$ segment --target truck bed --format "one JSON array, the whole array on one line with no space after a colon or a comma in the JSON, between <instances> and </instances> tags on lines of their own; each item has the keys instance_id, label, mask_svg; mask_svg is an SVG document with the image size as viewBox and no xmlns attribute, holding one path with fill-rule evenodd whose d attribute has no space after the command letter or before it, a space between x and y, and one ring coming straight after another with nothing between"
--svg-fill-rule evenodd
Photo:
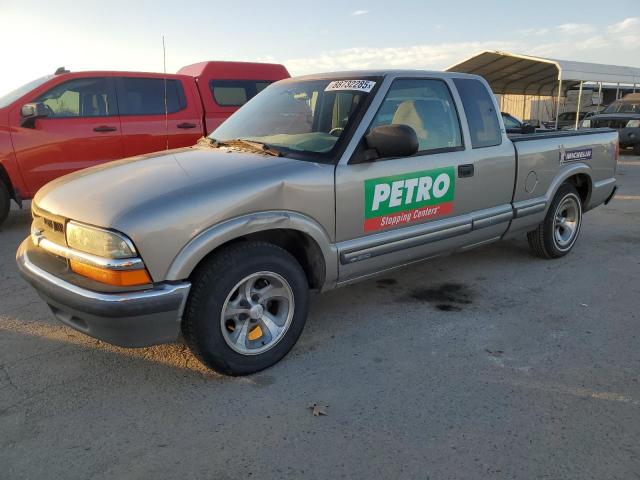
<instances>
[{"instance_id":1,"label":"truck bed","mask_svg":"<svg viewBox=\"0 0 640 480\"><path fill-rule=\"evenodd\" d=\"M615 130L608 128L592 128L594 129L570 130L559 130L543 131L527 134L508 134L508 137L514 142L519 142L532 140L562 138L574 136L589 135L610 132L615 132Z\"/></svg>"},{"instance_id":2,"label":"truck bed","mask_svg":"<svg viewBox=\"0 0 640 480\"><path fill-rule=\"evenodd\" d=\"M511 230L518 230L520 225L525 226L532 221L524 215L533 215L535 221L542 221L555 191L564 179L577 175L582 184L576 186L582 190L585 211L589 210L605 201L611 193L615 184L616 154L618 135L616 131L608 128L544 132L529 134L508 135L514 146L516 157L516 177L512 203L517 215L512 223Z\"/></svg>"}]
</instances>

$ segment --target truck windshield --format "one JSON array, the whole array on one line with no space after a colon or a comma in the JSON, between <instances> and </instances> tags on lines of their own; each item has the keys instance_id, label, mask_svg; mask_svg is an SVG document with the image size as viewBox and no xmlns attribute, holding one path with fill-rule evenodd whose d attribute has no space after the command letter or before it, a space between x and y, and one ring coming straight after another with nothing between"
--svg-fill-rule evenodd
<instances>
[{"instance_id":1,"label":"truck windshield","mask_svg":"<svg viewBox=\"0 0 640 480\"><path fill-rule=\"evenodd\" d=\"M30 91L38 87L53 77L53 75L48 75L32 81L0 97L0 108L3 108L9 105Z\"/></svg>"},{"instance_id":2,"label":"truck windshield","mask_svg":"<svg viewBox=\"0 0 640 480\"><path fill-rule=\"evenodd\" d=\"M310 155L313 159L331 156L332 152L354 124L354 120L363 108L367 99L378 82L378 78L336 79L287 81L278 83L268 87L246 104L208 136L219 142L238 140L258 142L279 150L288 155L303 158Z\"/></svg>"},{"instance_id":3,"label":"truck windshield","mask_svg":"<svg viewBox=\"0 0 640 480\"><path fill-rule=\"evenodd\" d=\"M624 101L616 101L603 110L602 113L608 114L609 113L640 113L640 101L636 102Z\"/></svg>"}]
</instances>

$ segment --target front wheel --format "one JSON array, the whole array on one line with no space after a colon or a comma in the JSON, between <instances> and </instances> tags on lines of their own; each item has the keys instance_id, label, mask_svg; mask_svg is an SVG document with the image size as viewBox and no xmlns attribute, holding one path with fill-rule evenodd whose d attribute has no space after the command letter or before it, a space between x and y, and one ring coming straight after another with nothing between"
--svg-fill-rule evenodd
<instances>
[{"instance_id":1,"label":"front wheel","mask_svg":"<svg viewBox=\"0 0 640 480\"><path fill-rule=\"evenodd\" d=\"M563 184L558 190L551 204L544 220L535 230L528 232L527 238L532 251L538 256L544 258L558 258L567 254L573 247L579 235L582 219L582 203L576 188L570 184Z\"/></svg>"},{"instance_id":2,"label":"front wheel","mask_svg":"<svg viewBox=\"0 0 640 480\"><path fill-rule=\"evenodd\" d=\"M229 375L245 375L260 371L276 363L289 352L299 337L306 321L308 298L308 285L305 273L294 257L280 247L262 242L243 242L224 249L200 266L193 276L192 290L185 311L182 328L185 339L192 352L207 366L221 373Z\"/></svg>"}]
</instances>

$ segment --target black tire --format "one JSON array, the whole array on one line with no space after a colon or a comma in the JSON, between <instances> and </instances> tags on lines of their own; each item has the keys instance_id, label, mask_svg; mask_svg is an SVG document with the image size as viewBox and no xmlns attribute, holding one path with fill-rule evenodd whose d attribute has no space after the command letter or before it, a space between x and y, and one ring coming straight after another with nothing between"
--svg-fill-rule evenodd
<instances>
[{"instance_id":1,"label":"black tire","mask_svg":"<svg viewBox=\"0 0 640 480\"><path fill-rule=\"evenodd\" d=\"M640 155L640 143L636 143L638 144L633 145L633 153L636 155Z\"/></svg>"},{"instance_id":2,"label":"black tire","mask_svg":"<svg viewBox=\"0 0 640 480\"><path fill-rule=\"evenodd\" d=\"M570 184L562 184L558 190L549 208L544 220L535 230L528 232L527 237L530 247L534 254L542 258L550 259L562 257L571 251L579 235L582 222L582 203L578 192L574 186ZM567 238L563 240L562 236L567 229L560 226L564 223L556 221L557 214L562 217L563 210L567 204L574 214L575 220L575 225L571 234L567 234Z\"/></svg>"},{"instance_id":3,"label":"black tire","mask_svg":"<svg viewBox=\"0 0 640 480\"><path fill-rule=\"evenodd\" d=\"M11 197L7 188L4 182L0 179L0 226L3 224L9 214Z\"/></svg>"},{"instance_id":4,"label":"black tire","mask_svg":"<svg viewBox=\"0 0 640 480\"><path fill-rule=\"evenodd\" d=\"M306 275L297 260L284 249L269 243L250 241L227 246L199 266L192 277L192 288L186 305L182 323L182 330L186 343L197 358L205 365L220 373L233 376L251 374L272 366L285 356L296 343L305 325L308 307L309 289ZM280 338L265 352L254 354L242 354L231 348L226 338L233 333L223 332L223 310L241 282L249 276L259 272L271 273L284 279L293 296L292 308L293 312L289 325Z\"/></svg>"}]
</instances>

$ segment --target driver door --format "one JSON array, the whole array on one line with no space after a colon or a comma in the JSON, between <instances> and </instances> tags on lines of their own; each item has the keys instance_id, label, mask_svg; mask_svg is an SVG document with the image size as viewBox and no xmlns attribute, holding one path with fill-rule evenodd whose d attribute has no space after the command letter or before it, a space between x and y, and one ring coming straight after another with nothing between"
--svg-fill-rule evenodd
<instances>
[{"instance_id":1,"label":"driver door","mask_svg":"<svg viewBox=\"0 0 640 480\"><path fill-rule=\"evenodd\" d=\"M11 113L12 135L17 160L31 196L45 184L54 179L80 169L123 157L123 149L119 116L111 77L73 78L57 85L31 101L44 103L48 110L48 116L36 120L32 129L20 126L20 108Z\"/></svg>"},{"instance_id":2,"label":"driver door","mask_svg":"<svg viewBox=\"0 0 640 480\"><path fill-rule=\"evenodd\" d=\"M515 166L511 145L503 140L494 102L490 97L477 104L485 109L483 129L489 142L472 149L467 126L461 122L450 84L441 79L394 79L369 128L387 124L403 124L411 126L417 133L420 151L409 157L387 158L358 164L340 163L336 170L336 233L339 255L339 282L344 282L435 255L443 251L470 245L497 238L505 232L512 214L510 202L515 172ZM478 229L474 232L473 221L475 214L478 218ZM364 139L355 154L364 147ZM494 222L501 214L504 218Z\"/></svg>"}]
</instances>

